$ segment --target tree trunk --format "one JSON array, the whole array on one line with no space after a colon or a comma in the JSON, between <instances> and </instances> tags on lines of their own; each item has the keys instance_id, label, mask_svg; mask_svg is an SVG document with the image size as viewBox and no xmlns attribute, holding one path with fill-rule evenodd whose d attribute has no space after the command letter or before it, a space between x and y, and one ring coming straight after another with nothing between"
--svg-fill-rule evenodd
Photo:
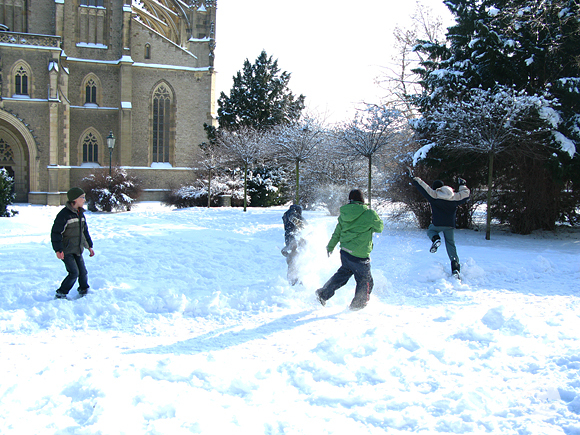
<instances>
[{"instance_id":1,"label":"tree trunk","mask_svg":"<svg viewBox=\"0 0 580 435\"><path fill-rule=\"evenodd\" d=\"M494 153L490 151L489 156L488 179L487 201L486 220L486 240L490 240L491 230L491 205L492 195L493 175Z\"/></svg>"},{"instance_id":2,"label":"tree trunk","mask_svg":"<svg viewBox=\"0 0 580 435\"><path fill-rule=\"evenodd\" d=\"M296 160L295 170L296 174L296 180L295 195L295 199L294 204L299 204L299 160Z\"/></svg>"},{"instance_id":3,"label":"tree trunk","mask_svg":"<svg viewBox=\"0 0 580 435\"><path fill-rule=\"evenodd\" d=\"M210 208L211 206L211 184L212 172L211 167L208 172L208 203L207 207Z\"/></svg>"},{"instance_id":4,"label":"tree trunk","mask_svg":"<svg viewBox=\"0 0 580 435\"><path fill-rule=\"evenodd\" d=\"M246 212L247 208L247 178L248 166L246 163L244 166L244 194L243 207L243 211Z\"/></svg>"},{"instance_id":5,"label":"tree trunk","mask_svg":"<svg viewBox=\"0 0 580 435\"><path fill-rule=\"evenodd\" d=\"M371 203L371 193L372 173L372 155L368 155L368 180L367 193L369 208L372 208Z\"/></svg>"}]
</instances>

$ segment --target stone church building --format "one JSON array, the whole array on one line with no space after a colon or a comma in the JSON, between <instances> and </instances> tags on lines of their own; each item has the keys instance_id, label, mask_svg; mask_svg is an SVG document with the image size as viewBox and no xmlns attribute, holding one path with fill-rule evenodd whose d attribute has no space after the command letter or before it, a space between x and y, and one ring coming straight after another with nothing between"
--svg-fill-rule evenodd
<instances>
[{"instance_id":1,"label":"stone church building","mask_svg":"<svg viewBox=\"0 0 580 435\"><path fill-rule=\"evenodd\" d=\"M206 140L203 124L215 125L215 72L213 66L215 40L216 0L0 0L0 167L6 168L15 181L16 201L59 206L66 201L66 191L94 171L108 171L110 162L140 179L144 190L143 200L160 200L167 190L196 177L193 170L200 156L199 144ZM107 145L107 138L111 133L116 138L112 152Z\"/></svg>"}]
</instances>

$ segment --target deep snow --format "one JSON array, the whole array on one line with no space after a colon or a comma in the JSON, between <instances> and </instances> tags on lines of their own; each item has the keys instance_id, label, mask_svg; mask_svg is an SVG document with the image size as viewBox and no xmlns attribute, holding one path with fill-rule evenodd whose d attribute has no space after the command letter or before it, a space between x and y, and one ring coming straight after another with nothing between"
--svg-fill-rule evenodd
<instances>
[{"instance_id":1,"label":"deep snow","mask_svg":"<svg viewBox=\"0 0 580 435\"><path fill-rule=\"evenodd\" d=\"M390 218L388 207L377 210L385 220L385 231L375 239L372 263L375 288L368 307L356 313L346 309L354 293L353 280L322 308L313 295L340 265L337 250L329 260L324 249L337 220L323 211L306 211L308 248L304 255L303 284L291 288L286 281L286 261L279 251L283 246L282 208L256 209L217 208L171 209L156 203L140 203L127 213L86 213L96 255L85 256L92 293L76 301L51 299L66 271L50 247L50 227L60 207L16 205L18 216L0 219L0 434L385 434L407 433L580 434L580 230L568 228L521 237L496 229L488 242L482 232L463 230L455 232L464 277L461 283L449 277L449 264L443 247L435 254L429 254L430 240L410 222Z\"/></svg>"}]
</instances>

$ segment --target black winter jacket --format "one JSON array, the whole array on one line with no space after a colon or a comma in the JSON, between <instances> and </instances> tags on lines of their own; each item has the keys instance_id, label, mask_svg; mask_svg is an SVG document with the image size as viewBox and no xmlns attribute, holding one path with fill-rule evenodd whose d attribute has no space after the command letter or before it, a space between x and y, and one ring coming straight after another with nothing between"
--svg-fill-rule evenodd
<instances>
[{"instance_id":1,"label":"black winter jacket","mask_svg":"<svg viewBox=\"0 0 580 435\"><path fill-rule=\"evenodd\" d=\"M302 208L297 205L291 205L288 211L284 212L282 219L284 224L285 234L285 242L287 246L289 245L296 244L295 238L299 231L303 229L305 225L305 221L302 215Z\"/></svg>"},{"instance_id":2,"label":"black winter jacket","mask_svg":"<svg viewBox=\"0 0 580 435\"><path fill-rule=\"evenodd\" d=\"M418 177L414 177L412 181L419 191L430 203L432 211L432 222L434 226L450 227L455 228L456 222L456 211L458 206L468 201L470 194L470 190L464 185L460 186L456 194L450 186L444 186L434 190Z\"/></svg>"},{"instance_id":3,"label":"black winter jacket","mask_svg":"<svg viewBox=\"0 0 580 435\"><path fill-rule=\"evenodd\" d=\"M89 233L83 208L79 208L77 213L68 203L57 215L54 222L51 233L51 238L52 246L55 252L64 252L65 255L70 254L82 255L84 248L93 248L93 243Z\"/></svg>"}]
</instances>

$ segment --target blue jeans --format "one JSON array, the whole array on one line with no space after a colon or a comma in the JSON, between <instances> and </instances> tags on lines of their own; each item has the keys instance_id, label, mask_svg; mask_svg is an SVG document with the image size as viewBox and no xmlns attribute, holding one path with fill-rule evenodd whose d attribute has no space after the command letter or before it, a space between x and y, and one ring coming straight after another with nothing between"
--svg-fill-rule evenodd
<instances>
[{"instance_id":1,"label":"blue jeans","mask_svg":"<svg viewBox=\"0 0 580 435\"><path fill-rule=\"evenodd\" d=\"M360 308L366 305L373 287L373 279L371 273L370 258L358 258L342 250L340 252L342 265L338 270L324 285L321 290L320 296L325 300L329 299L334 295L336 290L345 285L348 281L353 274L356 281L356 286L355 295L353 300L351 306Z\"/></svg>"},{"instance_id":2,"label":"blue jeans","mask_svg":"<svg viewBox=\"0 0 580 435\"><path fill-rule=\"evenodd\" d=\"M459 263L459 260L454 239L454 227L435 226L431 223L427 231L427 235L431 241L435 235L439 235L440 232L443 232L447 253L449 258L452 262L455 261Z\"/></svg>"},{"instance_id":3,"label":"blue jeans","mask_svg":"<svg viewBox=\"0 0 580 435\"><path fill-rule=\"evenodd\" d=\"M89 287L88 282L88 273L86 269L82 255L67 254L62 261L64 262L68 274L62 282L60 287L56 292L67 295L77 280L79 281L79 290L88 290Z\"/></svg>"}]
</instances>

